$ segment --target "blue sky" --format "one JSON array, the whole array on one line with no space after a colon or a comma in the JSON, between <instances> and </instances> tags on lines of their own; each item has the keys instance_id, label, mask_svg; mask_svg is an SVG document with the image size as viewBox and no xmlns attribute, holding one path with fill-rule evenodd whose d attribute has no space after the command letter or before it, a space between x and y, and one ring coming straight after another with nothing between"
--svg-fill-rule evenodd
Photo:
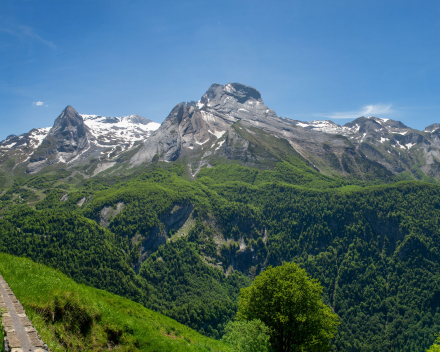
<instances>
[{"instance_id":1,"label":"blue sky","mask_svg":"<svg viewBox=\"0 0 440 352\"><path fill-rule=\"evenodd\" d=\"M303 120L330 119L343 124L362 114L400 120L412 128L422 129L431 123L440 122L440 1L422 1L296 1L186 0L172 1L79 1L4 1L0 1L0 141L10 134L24 133L35 127L49 127L65 106L72 105L79 113L119 116L138 114L160 123L177 103L199 99L212 83L238 82L258 88L266 104L280 116Z\"/></svg>"}]
</instances>

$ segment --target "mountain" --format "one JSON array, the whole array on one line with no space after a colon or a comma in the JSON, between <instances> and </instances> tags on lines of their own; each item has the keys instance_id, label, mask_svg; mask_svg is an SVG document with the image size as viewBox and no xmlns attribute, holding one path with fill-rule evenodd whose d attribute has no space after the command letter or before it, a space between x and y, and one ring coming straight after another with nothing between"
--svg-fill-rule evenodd
<instances>
[{"instance_id":1,"label":"mountain","mask_svg":"<svg viewBox=\"0 0 440 352\"><path fill-rule=\"evenodd\" d=\"M10 135L5 140L0 142L0 164L3 168L7 167L13 171L17 166L28 161L35 150L38 148L49 132L51 128L47 127L48 128L39 128L33 129L29 132L21 135Z\"/></svg>"},{"instance_id":2,"label":"mountain","mask_svg":"<svg viewBox=\"0 0 440 352\"><path fill-rule=\"evenodd\" d=\"M189 177L194 178L202 168L222 164L234 163L261 169L273 169L278 162L285 161L312 169L325 175L341 177L358 182L389 182L414 179L435 182L440 179L440 131L438 124L434 124L421 131L410 128L398 121L373 117L361 117L342 126L328 120L306 122L280 117L264 104L260 93L254 88L238 83L229 83L225 85L214 83L198 101L183 102L175 106L161 125L137 115L121 117L105 117L98 115L80 115L69 105L56 120L52 129L40 128L19 136L10 136L0 144L0 165L14 174L44 172L60 168L75 169L81 172L87 177L106 174L114 175L157 162L184 162Z\"/></svg>"},{"instance_id":3,"label":"mountain","mask_svg":"<svg viewBox=\"0 0 440 352\"><path fill-rule=\"evenodd\" d=\"M405 172L414 176L419 179L421 175L418 171L422 171L424 175L430 176L436 179L440 179L440 172L438 160L440 160L440 146L439 133L438 129L440 125L436 124L429 126L423 131L419 131L408 127L401 122L388 119L383 119L375 117L361 117L342 126L336 124L331 121L317 121L307 122L295 121L296 125L308 131L318 131L330 134L341 135L349 139L351 143L355 146L357 150L370 160L379 163L394 174Z\"/></svg>"},{"instance_id":4,"label":"mountain","mask_svg":"<svg viewBox=\"0 0 440 352\"><path fill-rule=\"evenodd\" d=\"M440 170L438 165L440 145L437 130L434 125L429 127L423 132L412 129L397 121L372 117L361 117L343 126L327 121L302 122L277 116L275 112L266 106L257 90L239 83L230 83L225 85L213 84L198 102L180 103L174 108L158 130L153 133L149 139L145 140L142 147L130 160L132 167L150 163L155 160L169 162L179 160L187 164L192 177L204 167L211 167L219 163L228 163L235 162L247 166L262 168L273 168L276 163L285 160L294 160L307 165L324 174L358 179L366 181L374 179L390 181L400 174L403 179L440 179Z\"/></svg>"},{"instance_id":5,"label":"mountain","mask_svg":"<svg viewBox=\"0 0 440 352\"><path fill-rule=\"evenodd\" d=\"M52 165L59 168L82 165L93 175L105 170L98 161L109 161L112 166L120 154L130 150L148 137L155 130L161 125L138 115L133 115L122 117L105 117L98 115L88 115L78 114L73 107L67 106L55 121L53 127L34 129L25 134L8 136L5 140L0 142L0 164L14 164L9 167L14 170L24 166L27 173L33 174ZM90 166L91 159L97 161Z\"/></svg>"},{"instance_id":6,"label":"mountain","mask_svg":"<svg viewBox=\"0 0 440 352\"><path fill-rule=\"evenodd\" d=\"M46 167L58 162L63 163L67 163L73 160L90 148L90 142L93 138L89 129L84 123L83 119L72 106L67 106L60 116L56 119L54 124L42 142L33 153L30 158L26 171L30 173L36 172Z\"/></svg>"},{"instance_id":7,"label":"mountain","mask_svg":"<svg viewBox=\"0 0 440 352\"><path fill-rule=\"evenodd\" d=\"M230 83L226 85L213 84L198 102L181 103L176 106L160 127L149 139L145 141L143 147L132 157L130 162L135 166L155 160L168 162L188 158L188 165L193 176L204 166L210 167L221 159L231 162L238 162L247 166L256 166L262 168L272 167L275 163L287 158L293 157L301 159L308 164L307 152L321 150L323 143L327 143L335 149L346 148L345 140L326 134L303 130L296 127L292 120L278 117L275 112L265 105L260 94L256 89L237 83Z\"/></svg>"}]
</instances>

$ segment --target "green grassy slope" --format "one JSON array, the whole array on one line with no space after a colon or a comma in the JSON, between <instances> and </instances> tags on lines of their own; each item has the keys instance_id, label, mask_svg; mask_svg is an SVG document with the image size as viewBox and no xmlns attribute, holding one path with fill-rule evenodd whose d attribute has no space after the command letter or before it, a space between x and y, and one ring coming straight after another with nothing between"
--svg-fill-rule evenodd
<instances>
[{"instance_id":1,"label":"green grassy slope","mask_svg":"<svg viewBox=\"0 0 440 352\"><path fill-rule=\"evenodd\" d=\"M44 340L53 351L101 351L110 349L117 351L228 351L228 346L218 341L207 338L167 317L147 309L140 305L122 297L100 290L76 283L65 275L54 269L35 263L28 259L15 257L0 252L0 272L25 308L34 325Z\"/></svg>"},{"instance_id":2,"label":"green grassy slope","mask_svg":"<svg viewBox=\"0 0 440 352\"><path fill-rule=\"evenodd\" d=\"M147 284L138 278L127 262L129 258L115 243L114 234L98 226L95 222L80 215L66 211L54 210L37 211L22 205L6 212L0 222L0 251L20 256L26 256L36 261L59 269L73 278L78 282L83 283L121 295L142 303L147 302L148 290Z\"/></svg>"}]
</instances>

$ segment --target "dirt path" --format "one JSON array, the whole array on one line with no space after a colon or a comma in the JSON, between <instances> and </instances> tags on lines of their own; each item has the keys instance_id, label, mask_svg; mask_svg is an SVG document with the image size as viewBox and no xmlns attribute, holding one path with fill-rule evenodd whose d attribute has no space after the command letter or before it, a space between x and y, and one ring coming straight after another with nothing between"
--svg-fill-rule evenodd
<instances>
[{"instance_id":1,"label":"dirt path","mask_svg":"<svg viewBox=\"0 0 440 352\"><path fill-rule=\"evenodd\" d=\"M0 306L2 309L2 325L6 336L5 343L5 352L26 352L30 351L35 352L47 352L47 346L41 341L40 337L27 316L22 306L2 276L0 274Z\"/></svg>"}]
</instances>

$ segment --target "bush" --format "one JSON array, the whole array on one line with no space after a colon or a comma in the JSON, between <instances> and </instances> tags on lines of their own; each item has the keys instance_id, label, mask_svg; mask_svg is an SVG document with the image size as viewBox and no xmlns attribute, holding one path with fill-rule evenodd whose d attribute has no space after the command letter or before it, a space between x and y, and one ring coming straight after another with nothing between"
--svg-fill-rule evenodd
<instances>
[{"instance_id":1,"label":"bush","mask_svg":"<svg viewBox=\"0 0 440 352\"><path fill-rule=\"evenodd\" d=\"M226 332L222 339L224 341L228 343L234 347L234 351L245 352L266 352L270 351L269 334L269 328L259 319L248 321L238 321L230 322L226 325L225 330Z\"/></svg>"}]
</instances>

